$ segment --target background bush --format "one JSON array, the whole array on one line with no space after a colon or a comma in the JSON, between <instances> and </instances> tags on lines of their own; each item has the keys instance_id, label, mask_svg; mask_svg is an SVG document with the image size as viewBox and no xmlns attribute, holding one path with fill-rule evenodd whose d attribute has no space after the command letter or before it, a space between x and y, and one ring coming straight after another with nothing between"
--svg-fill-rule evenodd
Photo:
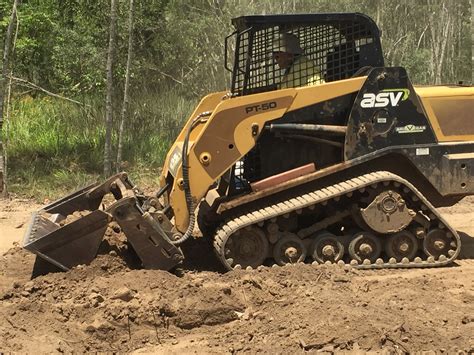
<instances>
[{"instance_id":1,"label":"background bush","mask_svg":"<svg viewBox=\"0 0 474 355\"><path fill-rule=\"evenodd\" d=\"M131 100L124 147L124 168L140 181L146 177L150 184L156 183L159 168L170 145L200 98L207 93L228 88L230 84L230 75L223 67L224 37L232 32L231 18L251 14L359 11L370 15L382 30L382 42L387 66L405 65L413 82L421 84L467 82L472 81L470 15L470 1L438 0L411 1L399 0L363 0L359 1L327 0L135 0L134 53L131 84ZM20 85L14 85L9 121L2 134L8 143L10 190L37 196L55 196L99 177L101 171L104 140L105 70L110 5L108 0L23 0L19 10L19 31L13 58L13 74L51 91L78 100L81 105L54 98ZM115 128L121 107L127 47L127 0L120 0L115 75ZM8 24L12 0L0 0L0 32L4 32ZM437 72L435 64L441 59L434 54L442 36L449 36L441 70Z\"/></svg>"}]
</instances>

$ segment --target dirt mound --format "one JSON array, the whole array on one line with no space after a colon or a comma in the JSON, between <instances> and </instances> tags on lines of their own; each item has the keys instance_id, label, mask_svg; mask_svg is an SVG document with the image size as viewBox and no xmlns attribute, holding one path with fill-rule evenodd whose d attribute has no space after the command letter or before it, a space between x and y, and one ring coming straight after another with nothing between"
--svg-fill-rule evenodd
<instances>
[{"instance_id":1,"label":"dirt mound","mask_svg":"<svg viewBox=\"0 0 474 355\"><path fill-rule=\"evenodd\" d=\"M370 271L357 271L338 266L317 266L305 265L223 273L216 266L209 243L202 241L183 245L187 257L186 262L177 273L139 269L139 261L128 246L117 225L110 224L98 256L90 265L77 267L68 272L52 273L31 279L39 265L34 255L16 246L0 256L0 346L0 352L44 353L49 352L90 352L94 351L164 353L272 353L317 352L326 353L372 351L395 353L436 350L474 352L474 346L474 264L473 258L474 232L474 197L469 197L456 206L442 209L442 213L461 233L463 240L462 259L453 267L434 269ZM3 238L10 229L19 233L16 223L28 221L25 215L16 216L24 207L18 202L13 211L8 203L0 214L0 233ZM209 255L208 264L202 265L202 255Z\"/></svg>"},{"instance_id":2,"label":"dirt mound","mask_svg":"<svg viewBox=\"0 0 474 355\"><path fill-rule=\"evenodd\" d=\"M2 256L0 266L2 276L0 317L5 320L0 326L0 351L39 352L134 351L178 353L196 351L211 353L250 351L270 353L321 350L328 352L362 350L412 351L438 349L470 351L474 345L474 319L471 315L474 296L471 277L474 265L467 263L468 269L419 270L364 272L333 265L312 266L306 265L233 272L224 274L213 272L184 272L181 277L162 271L132 269L112 250L94 260L91 265L78 267L66 273L54 273L29 280L34 258L17 247Z\"/></svg>"}]
</instances>

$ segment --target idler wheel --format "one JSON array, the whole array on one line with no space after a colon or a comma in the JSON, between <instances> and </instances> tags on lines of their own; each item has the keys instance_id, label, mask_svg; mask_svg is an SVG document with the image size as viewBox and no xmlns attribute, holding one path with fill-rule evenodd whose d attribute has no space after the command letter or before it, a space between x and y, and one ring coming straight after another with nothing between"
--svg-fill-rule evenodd
<instances>
[{"instance_id":1,"label":"idler wheel","mask_svg":"<svg viewBox=\"0 0 474 355\"><path fill-rule=\"evenodd\" d=\"M248 227L238 231L230 236L225 246L225 258L228 264L231 268L236 265L239 265L243 268L250 267L255 268L263 264L268 255L269 249L269 243L264 232L256 227Z\"/></svg>"},{"instance_id":2,"label":"idler wheel","mask_svg":"<svg viewBox=\"0 0 474 355\"><path fill-rule=\"evenodd\" d=\"M381 241L378 237L371 233L366 231L362 231L355 234L352 240L349 245L349 254L351 258L361 262L366 259L370 260L371 263L374 263L381 253L382 249Z\"/></svg>"},{"instance_id":3,"label":"idler wheel","mask_svg":"<svg viewBox=\"0 0 474 355\"><path fill-rule=\"evenodd\" d=\"M401 261L404 257L411 261L415 257L418 249L418 243L417 238L410 232L405 230L389 236L388 235L385 245L385 252L389 258L394 258L398 261Z\"/></svg>"},{"instance_id":4,"label":"idler wheel","mask_svg":"<svg viewBox=\"0 0 474 355\"><path fill-rule=\"evenodd\" d=\"M437 228L429 231L423 241L423 249L426 255L435 257L436 258L442 255L448 255L448 251L451 249L455 249L451 244L454 240L449 232Z\"/></svg>"},{"instance_id":5,"label":"idler wheel","mask_svg":"<svg viewBox=\"0 0 474 355\"><path fill-rule=\"evenodd\" d=\"M311 246L311 255L314 260L320 263L324 263L327 261L334 263L342 259L344 252L344 247L343 245L334 234L327 232L316 237Z\"/></svg>"},{"instance_id":6,"label":"idler wheel","mask_svg":"<svg viewBox=\"0 0 474 355\"><path fill-rule=\"evenodd\" d=\"M280 238L273 248L273 256L275 261L278 265L282 266L286 264L291 264L301 262L305 260L307 253L306 247L304 245L301 239L295 235L291 233L286 233L280 237Z\"/></svg>"}]
</instances>

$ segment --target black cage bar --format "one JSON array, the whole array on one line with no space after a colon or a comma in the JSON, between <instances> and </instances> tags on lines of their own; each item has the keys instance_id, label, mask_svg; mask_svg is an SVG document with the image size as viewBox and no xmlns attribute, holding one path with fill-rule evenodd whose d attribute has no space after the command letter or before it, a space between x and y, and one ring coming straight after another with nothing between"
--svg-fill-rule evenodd
<instances>
[{"instance_id":1,"label":"black cage bar","mask_svg":"<svg viewBox=\"0 0 474 355\"><path fill-rule=\"evenodd\" d=\"M235 41L236 46L232 76L232 95L239 96L291 87L300 87L349 78L360 68L366 66L383 66L383 60L378 27L369 17L357 13L324 14L279 15L261 16L246 16L233 19L233 24L236 28ZM277 61L282 52L289 52L291 56L291 64L287 67L281 67Z\"/></svg>"}]
</instances>

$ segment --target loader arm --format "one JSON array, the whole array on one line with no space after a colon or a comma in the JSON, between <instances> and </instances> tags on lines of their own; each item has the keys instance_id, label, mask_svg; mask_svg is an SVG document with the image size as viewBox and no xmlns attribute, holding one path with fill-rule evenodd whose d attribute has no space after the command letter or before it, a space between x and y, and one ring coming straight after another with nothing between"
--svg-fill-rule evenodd
<instances>
[{"instance_id":1,"label":"loader arm","mask_svg":"<svg viewBox=\"0 0 474 355\"><path fill-rule=\"evenodd\" d=\"M216 103L218 95L210 95L201 102L169 151L160 181L162 187L170 183L169 204L173 209L176 229L183 233L187 230L189 223L189 213L186 201L181 160L183 144L186 138L186 133L195 118L210 109L203 118L190 132L188 153L189 181L190 192L195 203L199 202L214 183L239 160L254 147L265 124L281 117L287 112L359 91L367 77L363 76L314 86L281 90L247 96L223 99Z\"/></svg>"}]
</instances>

